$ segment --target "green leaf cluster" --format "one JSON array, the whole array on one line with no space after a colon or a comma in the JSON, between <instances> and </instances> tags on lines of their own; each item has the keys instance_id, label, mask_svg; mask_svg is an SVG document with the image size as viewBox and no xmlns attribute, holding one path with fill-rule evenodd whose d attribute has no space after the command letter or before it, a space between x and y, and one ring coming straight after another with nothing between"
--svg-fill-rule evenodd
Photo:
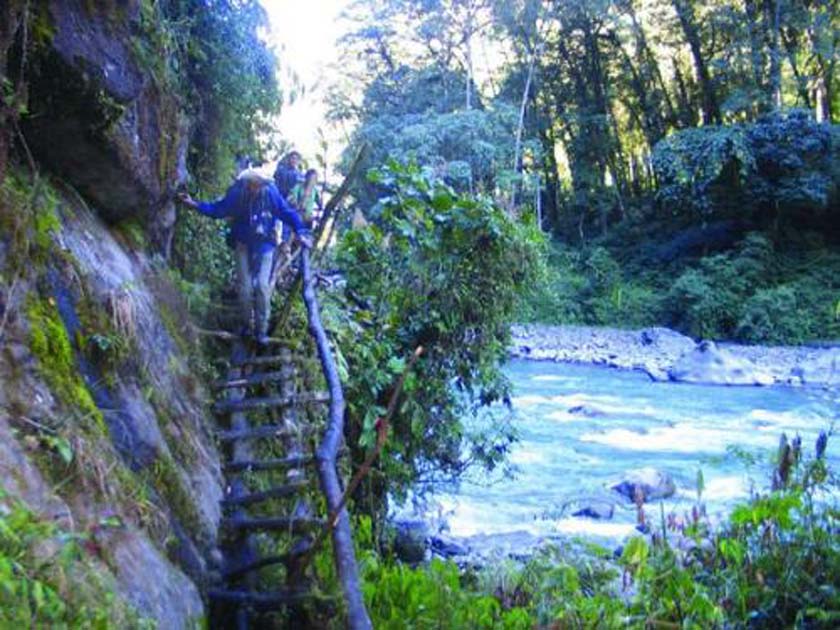
<instances>
[{"instance_id":1,"label":"green leaf cluster","mask_svg":"<svg viewBox=\"0 0 840 630\"><path fill-rule=\"evenodd\" d=\"M526 630L532 627L530 615L523 609L515 607L504 610L498 600L494 597L469 590L463 586L457 565L435 559L426 567L412 568L402 564L381 561L371 554L363 561L362 568L365 600L374 628L386 630L401 630L405 629L430 630L439 628L489 630Z\"/></svg>"},{"instance_id":2,"label":"green leaf cluster","mask_svg":"<svg viewBox=\"0 0 840 630\"><path fill-rule=\"evenodd\" d=\"M86 536L65 532L52 523L41 520L22 503L7 499L0 491L0 598L0 628L31 627L103 629L120 627L140 630L154 628L154 622L140 618L132 608L116 598L113 592L114 585L100 584L102 577L86 564L83 546Z\"/></svg>"},{"instance_id":3,"label":"green leaf cluster","mask_svg":"<svg viewBox=\"0 0 840 630\"><path fill-rule=\"evenodd\" d=\"M370 175L382 192L371 222L345 232L337 251L337 262L346 274L345 301L328 309L347 370L346 396L353 447L372 445L375 419L385 411L394 383L414 349L421 345L425 352L408 377L393 423L393 434L386 449L384 466L390 491L400 494L422 478L427 481L459 476L468 461L492 467L499 463L513 436L503 417L486 418L481 411L507 396L508 386L499 366L506 356L509 324L521 291L532 282L539 249L533 245L533 229L517 222L485 198L459 194L428 170L392 162Z\"/></svg>"}]
</instances>

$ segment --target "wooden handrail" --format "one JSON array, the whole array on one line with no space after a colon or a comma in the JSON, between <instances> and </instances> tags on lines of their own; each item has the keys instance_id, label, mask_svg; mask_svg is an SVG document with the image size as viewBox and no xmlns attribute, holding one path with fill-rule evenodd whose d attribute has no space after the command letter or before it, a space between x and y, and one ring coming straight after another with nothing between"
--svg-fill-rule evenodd
<instances>
[{"instance_id":1,"label":"wooden handrail","mask_svg":"<svg viewBox=\"0 0 840 630\"><path fill-rule=\"evenodd\" d=\"M303 298L307 311L309 331L315 341L322 370L331 396L327 426L321 443L316 452L317 465L321 487L326 499L328 511L338 515L332 533L334 560L347 605L348 627L352 630L372 630L372 625L364 604L348 514L341 502L343 494L339 482L336 463L343 436L345 405L343 391L336 364L320 316L320 311L315 291L309 249L303 248L301 259L301 272L303 284Z\"/></svg>"}]
</instances>

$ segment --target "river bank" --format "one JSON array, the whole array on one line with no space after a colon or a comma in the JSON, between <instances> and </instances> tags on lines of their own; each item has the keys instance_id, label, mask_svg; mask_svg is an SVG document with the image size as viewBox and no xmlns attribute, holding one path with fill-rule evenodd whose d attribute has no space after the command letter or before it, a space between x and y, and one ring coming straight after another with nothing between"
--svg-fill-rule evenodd
<instances>
[{"instance_id":1,"label":"river bank","mask_svg":"<svg viewBox=\"0 0 840 630\"><path fill-rule=\"evenodd\" d=\"M840 346L827 344L819 347L762 346L696 341L671 329L656 327L633 331L608 328L579 326L532 325L513 325L510 353L513 357L533 360L578 363L644 371L652 380L722 385L781 385L829 387L840 387Z\"/></svg>"}]
</instances>

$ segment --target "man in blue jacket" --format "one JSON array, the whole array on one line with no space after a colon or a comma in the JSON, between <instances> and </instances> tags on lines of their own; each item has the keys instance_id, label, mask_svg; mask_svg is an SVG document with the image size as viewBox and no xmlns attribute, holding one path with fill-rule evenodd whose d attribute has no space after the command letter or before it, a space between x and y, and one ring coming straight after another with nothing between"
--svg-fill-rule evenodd
<instances>
[{"instance_id":1,"label":"man in blue jacket","mask_svg":"<svg viewBox=\"0 0 840 630\"><path fill-rule=\"evenodd\" d=\"M242 172L223 198L213 202L196 202L188 194L180 195L181 202L211 218L232 218L231 239L234 245L237 267L239 299L246 328L245 334L253 333L258 343L263 345L268 343L267 333L270 310L271 288L269 283L276 240L276 230L278 221L291 225L304 247L311 248L313 239L300 216L278 191L274 183L256 171L248 169Z\"/></svg>"}]
</instances>

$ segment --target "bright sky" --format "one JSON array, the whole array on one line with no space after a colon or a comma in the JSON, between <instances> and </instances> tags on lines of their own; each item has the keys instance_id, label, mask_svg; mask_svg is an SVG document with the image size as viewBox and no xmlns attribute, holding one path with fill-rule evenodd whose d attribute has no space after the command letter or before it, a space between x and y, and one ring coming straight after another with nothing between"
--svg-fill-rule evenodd
<instances>
[{"instance_id":1,"label":"bright sky","mask_svg":"<svg viewBox=\"0 0 840 630\"><path fill-rule=\"evenodd\" d=\"M338 60L336 41L343 31L338 19L342 10L349 4L350 0L260 0L268 13L273 28L268 40L276 47L282 66L280 80L286 94L291 83L287 73L291 71L297 75L305 91L293 104L285 103L279 121L280 133L312 163L319 150L317 128L325 125L324 89L328 83L329 65ZM338 144L336 135L325 128L329 142L328 162L334 163L343 147Z\"/></svg>"}]
</instances>

